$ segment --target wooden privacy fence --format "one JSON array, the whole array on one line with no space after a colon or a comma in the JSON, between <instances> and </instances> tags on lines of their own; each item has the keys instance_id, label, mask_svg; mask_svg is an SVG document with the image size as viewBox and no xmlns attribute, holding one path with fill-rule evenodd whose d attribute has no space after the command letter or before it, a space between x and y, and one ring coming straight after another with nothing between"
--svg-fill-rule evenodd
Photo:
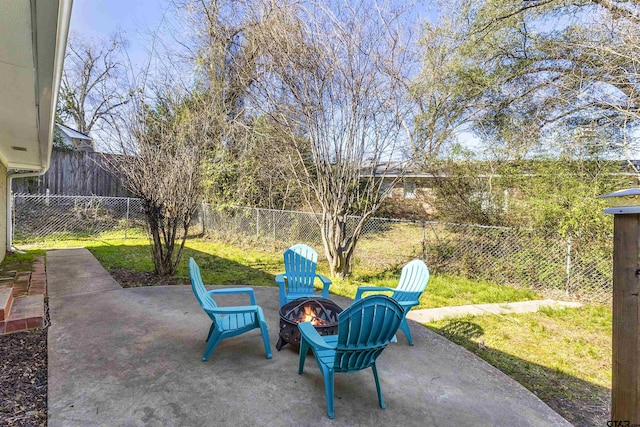
<instances>
[{"instance_id":1,"label":"wooden privacy fence","mask_svg":"<svg viewBox=\"0 0 640 427\"><path fill-rule=\"evenodd\" d=\"M123 179L116 173L110 170L108 164L105 160L105 156L114 156L110 154L78 151L54 148L51 159L50 169L42 176L26 178L18 178L14 180L12 189L14 193L47 194L62 195L90 195L114 197L125 197L130 195L123 184Z\"/></svg>"}]
</instances>

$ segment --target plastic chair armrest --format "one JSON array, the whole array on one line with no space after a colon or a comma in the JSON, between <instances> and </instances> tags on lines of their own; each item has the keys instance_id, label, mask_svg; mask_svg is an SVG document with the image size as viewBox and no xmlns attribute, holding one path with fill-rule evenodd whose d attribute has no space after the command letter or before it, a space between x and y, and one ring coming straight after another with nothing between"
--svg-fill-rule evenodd
<instances>
[{"instance_id":1,"label":"plastic chair armrest","mask_svg":"<svg viewBox=\"0 0 640 427\"><path fill-rule=\"evenodd\" d=\"M362 294L366 292L395 292L395 289L386 287L364 286L359 286L357 289L356 295L353 301L357 301L362 298Z\"/></svg>"},{"instance_id":2,"label":"plastic chair armrest","mask_svg":"<svg viewBox=\"0 0 640 427\"><path fill-rule=\"evenodd\" d=\"M238 294L243 293L249 295L250 299L250 305L256 305L256 301L254 291L251 287L237 287L235 288L223 289L217 289L208 291L207 294L210 296L214 295L231 294Z\"/></svg>"},{"instance_id":3,"label":"plastic chair armrest","mask_svg":"<svg viewBox=\"0 0 640 427\"><path fill-rule=\"evenodd\" d=\"M398 301L398 302L405 311L405 312L409 312L412 308L420 304L416 301Z\"/></svg>"},{"instance_id":4,"label":"plastic chair armrest","mask_svg":"<svg viewBox=\"0 0 640 427\"><path fill-rule=\"evenodd\" d=\"M307 341L312 349L316 349L325 350L335 349L335 346L327 344L320 334L317 331L310 322L302 322L298 324L298 328L300 332L302 337Z\"/></svg>"},{"instance_id":5,"label":"plastic chair armrest","mask_svg":"<svg viewBox=\"0 0 640 427\"><path fill-rule=\"evenodd\" d=\"M282 273L284 274L278 274L275 279L276 282L279 288L279 303L280 307L284 305L286 302L286 291L285 287L286 273Z\"/></svg>"},{"instance_id":6,"label":"plastic chair armrest","mask_svg":"<svg viewBox=\"0 0 640 427\"><path fill-rule=\"evenodd\" d=\"M419 294L415 292L405 291L399 290L395 290L392 296L407 312L413 307L419 305Z\"/></svg>"},{"instance_id":7,"label":"plastic chair armrest","mask_svg":"<svg viewBox=\"0 0 640 427\"><path fill-rule=\"evenodd\" d=\"M320 274L315 275L319 278L323 285L322 293L322 297L324 298L328 298L329 290L329 288L332 283L330 279L325 276Z\"/></svg>"},{"instance_id":8,"label":"plastic chair armrest","mask_svg":"<svg viewBox=\"0 0 640 427\"><path fill-rule=\"evenodd\" d=\"M205 309L206 312L214 314L225 314L223 315L230 314L250 313L254 312L257 313L259 310L259 306L255 305L250 305L248 306L221 307L213 309Z\"/></svg>"}]
</instances>

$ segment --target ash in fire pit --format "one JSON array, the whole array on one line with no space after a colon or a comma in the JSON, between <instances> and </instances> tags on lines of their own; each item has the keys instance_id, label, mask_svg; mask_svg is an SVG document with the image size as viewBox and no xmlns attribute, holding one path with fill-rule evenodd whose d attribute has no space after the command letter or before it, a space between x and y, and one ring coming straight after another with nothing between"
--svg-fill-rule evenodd
<instances>
[{"instance_id":1,"label":"ash in fire pit","mask_svg":"<svg viewBox=\"0 0 640 427\"><path fill-rule=\"evenodd\" d=\"M337 334L337 329L338 315L342 310L336 303L324 298L299 298L283 305L280 309L280 328L279 339L276 345L278 351L288 343L296 345L300 345L300 335L297 325L297 323L310 321L321 336L332 335Z\"/></svg>"}]
</instances>

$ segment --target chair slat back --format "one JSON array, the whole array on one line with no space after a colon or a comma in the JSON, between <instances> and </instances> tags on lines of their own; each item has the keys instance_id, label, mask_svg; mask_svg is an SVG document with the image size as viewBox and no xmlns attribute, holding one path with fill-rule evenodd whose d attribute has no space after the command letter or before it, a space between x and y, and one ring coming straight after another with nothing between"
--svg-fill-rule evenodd
<instances>
[{"instance_id":1,"label":"chair slat back","mask_svg":"<svg viewBox=\"0 0 640 427\"><path fill-rule=\"evenodd\" d=\"M299 244L291 247L284 252L284 259L286 275L287 293L306 293L313 294L314 290L313 286L316 275L316 271L318 256L317 252L312 248L303 244Z\"/></svg>"},{"instance_id":2,"label":"chair slat back","mask_svg":"<svg viewBox=\"0 0 640 427\"><path fill-rule=\"evenodd\" d=\"M207 291L203 283L199 267L193 258L189 258L189 270L192 289L198 301L204 310L217 308L217 304L215 302L207 293ZM215 322L220 320L220 316L216 314L207 313L212 319Z\"/></svg>"},{"instance_id":3,"label":"chair slat back","mask_svg":"<svg viewBox=\"0 0 640 427\"><path fill-rule=\"evenodd\" d=\"M418 300L420 296L424 291L428 283L430 276L428 268L424 262L420 260L414 260L406 264L402 269L401 276L396 290L401 292L394 292L393 298L400 302L407 301Z\"/></svg>"},{"instance_id":4,"label":"chair slat back","mask_svg":"<svg viewBox=\"0 0 640 427\"><path fill-rule=\"evenodd\" d=\"M371 366L379 355L389 343L394 336L403 318L404 310L396 301L389 297L382 295L373 295L357 301L340 313L338 317L338 339L334 364L335 372L349 372L364 369Z\"/></svg>"}]
</instances>

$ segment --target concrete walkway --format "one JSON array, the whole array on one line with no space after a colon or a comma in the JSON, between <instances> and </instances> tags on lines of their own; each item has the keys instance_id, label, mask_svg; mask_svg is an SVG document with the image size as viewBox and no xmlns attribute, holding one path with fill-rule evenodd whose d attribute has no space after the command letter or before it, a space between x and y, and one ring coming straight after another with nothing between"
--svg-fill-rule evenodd
<instances>
[{"instance_id":1,"label":"concrete walkway","mask_svg":"<svg viewBox=\"0 0 640 427\"><path fill-rule=\"evenodd\" d=\"M444 307L430 309L412 310L406 315L408 319L421 323L425 323L450 318L457 318L469 315L474 316L492 314L496 315L507 314L536 312L543 308L552 308L556 309L563 308L578 308L583 305L578 302L571 302L551 300L536 300L529 301L494 304L484 304Z\"/></svg>"},{"instance_id":2,"label":"concrete walkway","mask_svg":"<svg viewBox=\"0 0 640 427\"><path fill-rule=\"evenodd\" d=\"M322 376L313 362L308 360L304 374L297 375L298 354L289 346L275 352L278 329L278 291L276 287L255 287L256 297L267 318L274 355L272 360L266 360L258 331L223 341L207 362L201 362L210 321L200 308L188 286L170 286L121 289L86 249L48 251L47 268L49 281L51 325L48 338L49 374L49 426L218 426L282 426L308 424L316 426L395 425L412 426L560 426L569 424L534 395L502 373L467 351L423 327L411 322L415 346L408 346L401 333L397 344L390 345L377 361L386 407L385 411L378 407L373 376L367 371L350 374L337 374L335 380L335 420L327 419ZM230 304L247 303L235 294L224 301ZM344 307L350 303L349 299L333 296L332 300Z\"/></svg>"}]
</instances>

